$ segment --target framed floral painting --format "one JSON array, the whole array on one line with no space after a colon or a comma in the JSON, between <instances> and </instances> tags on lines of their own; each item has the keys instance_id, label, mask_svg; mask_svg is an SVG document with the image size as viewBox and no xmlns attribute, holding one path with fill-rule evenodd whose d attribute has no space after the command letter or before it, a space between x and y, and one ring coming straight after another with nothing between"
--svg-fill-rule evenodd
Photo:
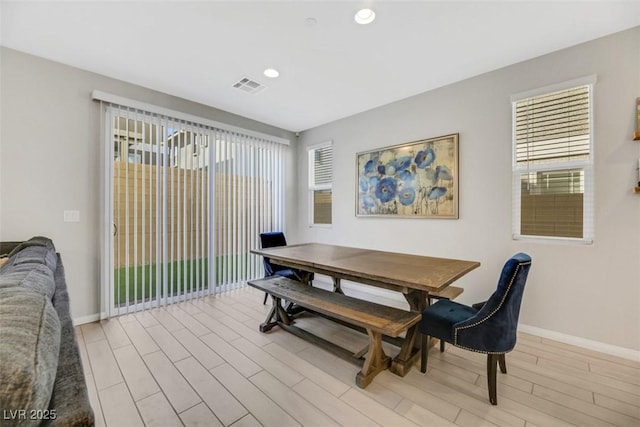
<instances>
[{"instance_id":1,"label":"framed floral painting","mask_svg":"<svg viewBox=\"0 0 640 427\"><path fill-rule=\"evenodd\" d=\"M447 135L359 153L356 155L357 185L356 216L373 216L419 218L458 218L458 134Z\"/></svg>"}]
</instances>

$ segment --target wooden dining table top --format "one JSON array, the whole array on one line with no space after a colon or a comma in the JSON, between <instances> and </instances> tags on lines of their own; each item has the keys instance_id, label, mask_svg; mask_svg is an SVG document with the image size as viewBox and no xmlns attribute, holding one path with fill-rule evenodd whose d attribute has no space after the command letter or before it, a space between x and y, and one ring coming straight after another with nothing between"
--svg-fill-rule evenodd
<instances>
[{"instance_id":1,"label":"wooden dining table top","mask_svg":"<svg viewBox=\"0 0 640 427\"><path fill-rule=\"evenodd\" d=\"M273 263L315 272L349 280L402 291L414 290L437 292L445 288L462 276L480 266L480 262L455 259L416 255L318 243L306 243L294 245L251 250L251 252L271 259Z\"/></svg>"}]
</instances>

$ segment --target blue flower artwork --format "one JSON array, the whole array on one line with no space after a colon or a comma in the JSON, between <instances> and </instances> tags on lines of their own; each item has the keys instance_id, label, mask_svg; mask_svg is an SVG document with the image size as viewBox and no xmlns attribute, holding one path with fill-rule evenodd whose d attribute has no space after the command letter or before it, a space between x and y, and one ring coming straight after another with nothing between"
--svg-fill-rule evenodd
<instances>
[{"instance_id":1,"label":"blue flower artwork","mask_svg":"<svg viewBox=\"0 0 640 427\"><path fill-rule=\"evenodd\" d=\"M426 218L458 218L458 134L453 134L364 152L357 154L357 193L356 216L388 216Z\"/></svg>"},{"instance_id":2,"label":"blue flower artwork","mask_svg":"<svg viewBox=\"0 0 640 427\"><path fill-rule=\"evenodd\" d=\"M414 189L410 187L406 187L408 188L403 188L401 192L400 193L399 201L402 205L407 206L412 204L415 200L416 194Z\"/></svg>"},{"instance_id":3,"label":"blue flower artwork","mask_svg":"<svg viewBox=\"0 0 640 427\"><path fill-rule=\"evenodd\" d=\"M397 188L397 184L396 180L392 177L383 177L377 184L375 191L375 195L383 204L391 200L395 197Z\"/></svg>"},{"instance_id":4,"label":"blue flower artwork","mask_svg":"<svg viewBox=\"0 0 640 427\"><path fill-rule=\"evenodd\" d=\"M399 172L404 171L410 166L411 162L411 157L409 156L403 156L396 160L396 172Z\"/></svg>"},{"instance_id":5,"label":"blue flower artwork","mask_svg":"<svg viewBox=\"0 0 640 427\"><path fill-rule=\"evenodd\" d=\"M453 176L451 172L448 167L441 165L440 165L436 167L435 174L435 181L437 181L440 179L449 181L453 180Z\"/></svg>"},{"instance_id":6,"label":"blue flower artwork","mask_svg":"<svg viewBox=\"0 0 640 427\"><path fill-rule=\"evenodd\" d=\"M360 176L359 179L360 192L367 192L368 190L369 185L369 181L363 176Z\"/></svg>"},{"instance_id":7,"label":"blue flower artwork","mask_svg":"<svg viewBox=\"0 0 640 427\"><path fill-rule=\"evenodd\" d=\"M415 163L418 168L423 169L430 165L435 159L435 152L430 148L426 148L428 149L419 151L415 158Z\"/></svg>"},{"instance_id":8,"label":"blue flower artwork","mask_svg":"<svg viewBox=\"0 0 640 427\"><path fill-rule=\"evenodd\" d=\"M369 174L373 172L377 167L377 165L378 159L374 157L375 158L370 159L365 165L364 170L365 174Z\"/></svg>"},{"instance_id":9,"label":"blue flower artwork","mask_svg":"<svg viewBox=\"0 0 640 427\"><path fill-rule=\"evenodd\" d=\"M416 176L416 175L411 173L410 171L404 170L398 173L398 178L406 185L412 185L415 180Z\"/></svg>"},{"instance_id":10,"label":"blue flower artwork","mask_svg":"<svg viewBox=\"0 0 640 427\"><path fill-rule=\"evenodd\" d=\"M375 198L370 195L367 194L363 196L362 201L363 207L366 209L370 209L374 207L376 203Z\"/></svg>"}]
</instances>

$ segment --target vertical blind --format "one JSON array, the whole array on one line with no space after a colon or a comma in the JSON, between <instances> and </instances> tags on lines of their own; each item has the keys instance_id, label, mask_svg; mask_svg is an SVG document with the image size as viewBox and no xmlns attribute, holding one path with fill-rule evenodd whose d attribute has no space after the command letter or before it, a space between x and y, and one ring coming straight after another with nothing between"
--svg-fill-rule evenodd
<instances>
[{"instance_id":1,"label":"vertical blind","mask_svg":"<svg viewBox=\"0 0 640 427\"><path fill-rule=\"evenodd\" d=\"M218 131L216 137L215 197L216 201L215 228L212 236L215 240L216 256L216 271L215 284L221 289L229 289L246 284L247 280L263 275L262 258L249 253L250 249L259 248L258 239L261 232L277 230L284 230L284 145L266 140Z\"/></svg>"},{"instance_id":2,"label":"vertical blind","mask_svg":"<svg viewBox=\"0 0 640 427\"><path fill-rule=\"evenodd\" d=\"M120 105L106 103L105 108L105 139L109 155L107 163L108 215L112 230L107 270L110 277L103 292L109 316L164 305L245 285L246 281L262 275L262 260L249 252L258 246L259 232L284 228L284 155L286 147L281 143L247 133L223 129Z\"/></svg>"},{"instance_id":3,"label":"vertical blind","mask_svg":"<svg viewBox=\"0 0 640 427\"><path fill-rule=\"evenodd\" d=\"M514 115L514 212L517 219L514 223L514 234L518 236L535 236L588 239L592 236L592 188L591 85L583 85L567 89L516 100L513 105Z\"/></svg>"},{"instance_id":4,"label":"vertical blind","mask_svg":"<svg viewBox=\"0 0 640 427\"><path fill-rule=\"evenodd\" d=\"M333 156L332 144L310 149L310 187L312 224L331 224L332 220L332 178Z\"/></svg>"}]
</instances>

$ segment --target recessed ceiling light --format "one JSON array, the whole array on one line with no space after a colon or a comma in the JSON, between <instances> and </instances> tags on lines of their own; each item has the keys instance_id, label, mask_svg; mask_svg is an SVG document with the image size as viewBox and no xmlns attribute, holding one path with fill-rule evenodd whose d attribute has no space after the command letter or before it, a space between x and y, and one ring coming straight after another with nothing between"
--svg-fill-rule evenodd
<instances>
[{"instance_id":1,"label":"recessed ceiling light","mask_svg":"<svg viewBox=\"0 0 640 427\"><path fill-rule=\"evenodd\" d=\"M374 21L375 19L375 12L370 9L366 8L358 11L355 16L355 20L358 24L362 24L363 25L368 24Z\"/></svg>"},{"instance_id":2,"label":"recessed ceiling light","mask_svg":"<svg viewBox=\"0 0 640 427\"><path fill-rule=\"evenodd\" d=\"M279 75L279 71L275 69L271 68L269 68L264 70L264 74L266 77L273 78L277 78Z\"/></svg>"}]
</instances>

